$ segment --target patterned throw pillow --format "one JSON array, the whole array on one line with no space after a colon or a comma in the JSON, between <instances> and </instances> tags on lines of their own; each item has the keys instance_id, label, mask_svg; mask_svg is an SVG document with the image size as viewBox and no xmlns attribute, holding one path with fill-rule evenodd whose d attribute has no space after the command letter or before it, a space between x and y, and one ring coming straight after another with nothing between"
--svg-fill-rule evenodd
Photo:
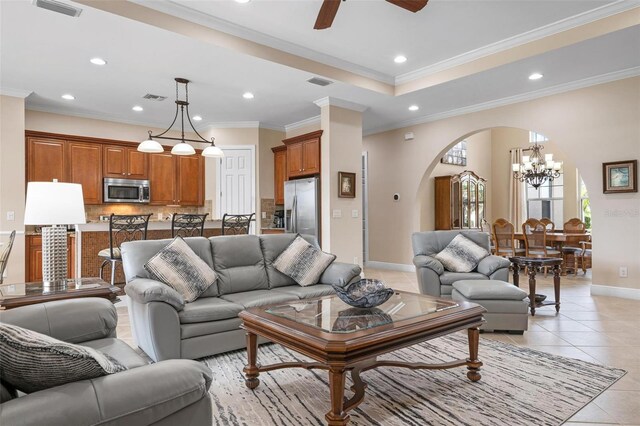
<instances>
[{"instance_id":1,"label":"patterned throw pillow","mask_svg":"<svg viewBox=\"0 0 640 426\"><path fill-rule=\"evenodd\" d=\"M214 270L209 267L187 244L181 237L176 237L173 241L166 246L150 259L144 266L147 271L151 274L153 278L170 286L183 296L186 302L193 302L212 285L214 284L218 277Z\"/></svg>"},{"instance_id":2,"label":"patterned throw pillow","mask_svg":"<svg viewBox=\"0 0 640 426\"><path fill-rule=\"evenodd\" d=\"M321 275L328 266L335 260L336 256L323 252L309 243L298 235L294 240L276 259L273 264L277 270L290 277L300 285L305 286L316 284Z\"/></svg>"},{"instance_id":3,"label":"patterned throw pillow","mask_svg":"<svg viewBox=\"0 0 640 426\"><path fill-rule=\"evenodd\" d=\"M64 342L40 333L20 327L0 322L0 379L22 392L29 393L77 381L91 379L110 374L125 371L126 367L106 354L91 348Z\"/></svg>"},{"instance_id":4,"label":"patterned throw pillow","mask_svg":"<svg viewBox=\"0 0 640 426\"><path fill-rule=\"evenodd\" d=\"M446 270L453 272L469 272L473 271L479 262L484 258L490 255L488 251L463 235L459 233L447 246L446 248L433 257L442 263Z\"/></svg>"}]
</instances>

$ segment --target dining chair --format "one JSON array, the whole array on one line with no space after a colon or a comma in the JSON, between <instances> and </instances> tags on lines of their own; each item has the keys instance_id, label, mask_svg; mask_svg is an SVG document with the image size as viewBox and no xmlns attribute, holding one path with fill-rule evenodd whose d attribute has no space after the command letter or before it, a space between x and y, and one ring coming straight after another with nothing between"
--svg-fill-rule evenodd
<instances>
[{"instance_id":1,"label":"dining chair","mask_svg":"<svg viewBox=\"0 0 640 426\"><path fill-rule=\"evenodd\" d=\"M10 235L9 240L6 247L0 254L0 284L3 284L4 272L6 268L15 238L16 232L17 231L13 230Z\"/></svg>"},{"instance_id":2,"label":"dining chair","mask_svg":"<svg viewBox=\"0 0 640 426\"><path fill-rule=\"evenodd\" d=\"M515 226L504 218L498 218L493 224L493 239L495 242L495 255L505 257L522 256L526 254L526 250L522 248L517 248L514 235L515 233Z\"/></svg>"},{"instance_id":3,"label":"dining chair","mask_svg":"<svg viewBox=\"0 0 640 426\"><path fill-rule=\"evenodd\" d=\"M548 218L544 217L546 218L541 218L540 221L545 227L546 228L548 233L551 233L555 231L555 225L553 221L549 218Z\"/></svg>"},{"instance_id":4,"label":"dining chair","mask_svg":"<svg viewBox=\"0 0 640 426\"><path fill-rule=\"evenodd\" d=\"M482 218L480 222L481 232L487 233L489 235L490 239L490 245L491 253L494 254L496 249L495 246L495 242L493 237L492 228L488 221L484 218Z\"/></svg>"},{"instance_id":5,"label":"dining chair","mask_svg":"<svg viewBox=\"0 0 640 426\"><path fill-rule=\"evenodd\" d=\"M249 214L224 214L222 222L222 235L233 235L248 234L249 232L251 223L254 219L255 213Z\"/></svg>"},{"instance_id":6,"label":"dining chair","mask_svg":"<svg viewBox=\"0 0 640 426\"><path fill-rule=\"evenodd\" d=\"M99 275L100 279L103 279L103 274L104 268L107 264L111 263L111 276L110 281L111 285L115 285L115 272L117 263L122 261L120 246L123 242L138 240L145 240L147 237L148 222L152 214L140 215L119 215L111 214L109 221L109 247L101 250L98 254L98 256L105 259L100 266Z\"/></svg>"},{"instance_id":7,"label":"dining chair","mask_svg":"<svg viewBox=\"0 0 640 426\"><path fill-rule=\"evenodd\" d=\"M177 236L185 237L204 236L204 226L208 213L204 214L182 214L174 213L172 217L172 223L171 227L173 239Z\"/></svg>"},{"instance_id":8,"label":"dining chair","mask_svg":"<svg viewBox=\"0 0 640 426\"><path fill-rule=\"evenodd\" d=\"M583 241L579 244L581 244L582 249L580 255L580 261L582 270L585 275L587 270L592 267L592 241Z\"/></svg>"},{"instance_id":9,"label":"dining chair","mask_svg":"<svg viewBox=\"0 0 640 426\"><path fill-rule=\"evenodd\" d=\"M577 273L581 257L581 253L583 250L579 242L573 241L566 241L562 248L562 252L565 268L568 273L568 269L572 269L575 276ZM573 218L563 224L563 234L585 234L587 230L584 222L578 218Z\"/></svg>"},{"instance_id":10,"label":"dining chair","mask_svg":"<svg viewBox=\"0 0 640 426\"><path fill-rule=\"evenodd\" d=\"M538 258L551 257L562 258L562 253L558 250L548 247L546 242L548 229L541 220L531 218L524 222L522 226L525 243L526 255L528 257ZM545 277L547 273L547 269L545 266Z\"/></svg>"}]
</instances>

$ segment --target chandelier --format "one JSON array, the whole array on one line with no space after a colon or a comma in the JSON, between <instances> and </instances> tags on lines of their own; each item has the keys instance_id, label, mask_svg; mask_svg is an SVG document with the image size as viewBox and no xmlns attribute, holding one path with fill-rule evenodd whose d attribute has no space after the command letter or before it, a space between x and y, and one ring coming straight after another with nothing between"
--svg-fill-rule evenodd
<instances>
[{"instance_id":1,"label":"chandelier","mask_svg":"<svg viewBox=\"0 0 640 426\"><path fill-rule=\"evenodd\" d=\"M148 139L139 144L137 150L141 152L150 153L159 153L164 151L162 145L153 138L158 139L180 141L172 148L171 153L175 155L191 155L195 154L195 149L187 142L198 143L210 143L211 145L204 149L201 155L205 157L212 157L219 158L224 157L223 151L215 145L213 136L209 142L198 133L191 121L189 112L188 91L188 86L189 80L182 78L175 78L176 86L176 110L174 118L172 122L166 130L161 133L154 135L149 129L148 134ZM181 137L175 137L165 136L173 127L177 120L180 114L180 123ZM197 135L200 139L191 139L185 138L185 112L188 124L191 126L191 131ZM179 88L182 83L184 86L185 99L180 101L179 94Z\"/></svg>"},{"instance_id":2,"label":"chandelier","mask_svg":"<svg viewBox=\"0 0 640 426\"><path fill-rule=\"evenodd\" d=\"M550 153L543 156L540 151L545 148L535 143L531 149L532 153L530 156L522 156L522 164L513 163L512 167L514 178L522 182L526 182L537 189L548 180L552 181L560 176L560 172L562 167L562 162L553 162L553 154Z\"/></svg>"}]
</instances>

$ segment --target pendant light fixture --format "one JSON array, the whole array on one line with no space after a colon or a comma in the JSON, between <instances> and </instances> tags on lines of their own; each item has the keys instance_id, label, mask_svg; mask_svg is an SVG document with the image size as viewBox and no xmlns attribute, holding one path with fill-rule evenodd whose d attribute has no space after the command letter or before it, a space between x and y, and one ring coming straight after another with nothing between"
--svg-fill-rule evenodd
<instances>
[{"instance_id":1,"label":"pendant light fixture","mask_svg":"<svg viewBox=\"0 0 640 426\"><path fill-rule=\"evenodd\" d=\"M553 161L553 154L550 153L543 156L541 151L544 147L535 142L532 148L529 149L533 152L530 156L523 156L520 164L516 163L512 164L513 177L521 182L526 182L536 189L546 182L547 180L551 182L555 179L559 177L562 169L562 162Z\"/></svg>"},{"instance_id":2,"label":"pendant light fixture","mask_svg":"<svg viewBox=\"0 0 640 426\"><path fill-rule=\"evenodd\" d=\"M171 150L172 155L192 155L196 153L194 148L187 142L200 143L212 143L201 154L206 157L224 157L223 151L215 146L213 136L210 142L200 135L195 128L191 120L189 112L188 89L189 80L182 78L175 78L176 86L176 110L174 118L172 122L166 130L161 133L154 135L152 131L148 131L148 139L139 144L137 150L142 152L151 153L158 153L164 151L162 145L153 138L158 139L180 141ZM165 136L173 127L177 120L179 115L181 119L180 124L181 137L175 137ZM185 114L191 129L200 139L191 139L185 138ZM179 88L181 84L184 85L185 100L179 99Z\"/></svg>"}]
</instances>

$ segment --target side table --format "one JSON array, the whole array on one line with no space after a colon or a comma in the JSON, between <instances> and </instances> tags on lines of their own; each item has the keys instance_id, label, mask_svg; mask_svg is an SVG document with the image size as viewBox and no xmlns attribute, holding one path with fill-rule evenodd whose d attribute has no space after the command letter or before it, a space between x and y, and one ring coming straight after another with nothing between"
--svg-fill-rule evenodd
<instances>
[{"instance_id":1,"label":"side table","mask_svg":"<svg viewBox=\"0 0 640 426\"><path fill-rule=\"evenodd\" d=\"M77 279L68 279L63 282L50 285L46 285L41 282L22 283L6 284L0 285L0 310L8 309L56 300L68 299L84 297L98 297L105 298L113 302L117 301L117 295L120 289L98 278L79 278Z\"/></svg>"},{"instance_id":2,"label":"side table","mask_svg":"<svg viewBox=\"0 0 640 426\"><path fill-rule=\"evenodd\" d=\"M535 316L536 307L551 305L555 305L556 312L560 311L560 278L562 270L562 264L563 260L560 258L542 258L522 257L518 256L508 258L512 262L513 270L513 284L519 287L519 270L526 268L529 276L529 288L530 310L532 316ZM546 300L536 303L535 299L536 291L536 273L544 267L551 267L553 272L554 290L555 301Z\"/></svg>"}]
</instances>

